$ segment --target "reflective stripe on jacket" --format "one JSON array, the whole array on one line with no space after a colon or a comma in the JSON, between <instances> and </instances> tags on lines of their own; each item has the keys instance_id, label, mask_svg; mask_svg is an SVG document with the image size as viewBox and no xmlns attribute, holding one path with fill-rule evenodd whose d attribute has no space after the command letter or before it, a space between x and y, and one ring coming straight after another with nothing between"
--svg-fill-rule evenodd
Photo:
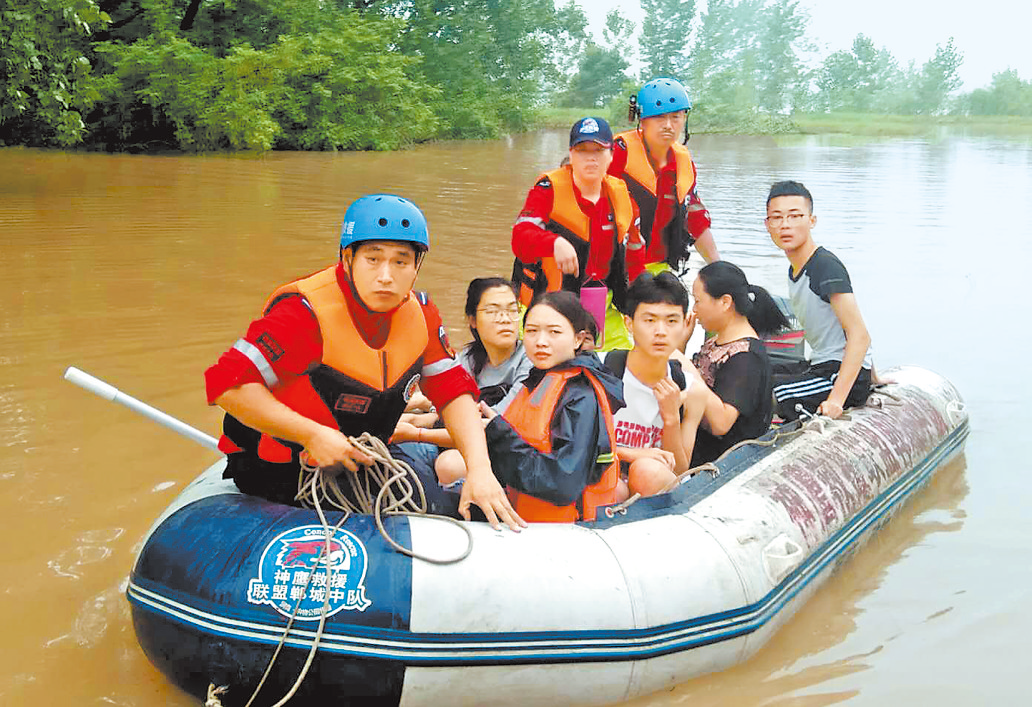
<instances>
[{"instance_id":1,"label":"reflective stripe on jacket","mask_svg":"<svg viewBox=\"0 0 1032 707\"><path fill-rule=\"evenodd\" d=\"M543 228L569 241L576 249L579 265L579 273L577 277L562 274L554 258L549 256L536 263L526 263L515 259L512 279L518 288L520 302L528 307L534 296L543 292L565 289L576 293L585 281L590 247L590 217L581 209L576 197L571 167L565 166L541 175L540 179L547 178L552 186L553 198L552 209ZM603 180L603 191L609 202L611 213L610 218L613 231L610 235L614 238L613 259L622 258L621 246L632 223L633 211L629 192L626 185L619 179L607 175Z\"/></svg>"},{"instance_id":2,"label":"reflective stripe on jacket","mask_svg":"<svg viewBox=\"0 0 1032 707\"><path fill-rule=\"evenodd\" d=\"M418 381L429 336L420 303L411 294L392 315L390 332L384 345L377 350L366 344L352 320L336 277L336 265L278 288L266 304L265 313L284 297L303 296L316 316L323 342L321 362L304 375L281 381L269 388L275 397L293 410L319 423L355 436L367 431L385 441L390 437L401 414ZM296 463L299 446L261 434L255 446L256 431L227 416L226 434L239 450L256 454L262 460L275 463Z\"/></svg>"},{"instance_id":3,"label":"reflective stripe on jacket","mask_svg":"<svg viewBox=\"0 0 1032 707\"><path fill-rule=\"evenodd\" d=\"M658 209L657 176L648 157L641 133L636 129L617 134L616 140L626 151L627 157L622 178L639 209L640 222L639 230L647 245L652 243L654 219ZM671 221L664 229L664 241L667 262L676 268L680 260L688 256L687 250L694 242L694 238L685 229L684 223L686 211L685 200L696 184L696 174L690 151L681 144L673 144L672 149L676 164L676 194L668 194L663 197L676 200Z\"/></svg>"}]
</instances>

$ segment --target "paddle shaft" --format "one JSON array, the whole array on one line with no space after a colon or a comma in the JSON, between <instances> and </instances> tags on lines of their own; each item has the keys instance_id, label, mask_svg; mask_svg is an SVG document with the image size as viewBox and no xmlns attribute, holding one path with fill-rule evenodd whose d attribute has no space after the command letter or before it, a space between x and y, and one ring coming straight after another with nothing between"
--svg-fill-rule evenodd
<instances>
[{"instance_id":1,"label":"paddle shaft","mask_svg":"<svg viewBox=\"0 0 1032 707\"><path fill-rule=\"evenodd\" d=\"M107 400L118 403L179 434L207 448L218 451L218 441L213 437L166 413L122 392L113 386L75 367L69 367L64 374L65 379Z\"/></svg>"}]
</instances>

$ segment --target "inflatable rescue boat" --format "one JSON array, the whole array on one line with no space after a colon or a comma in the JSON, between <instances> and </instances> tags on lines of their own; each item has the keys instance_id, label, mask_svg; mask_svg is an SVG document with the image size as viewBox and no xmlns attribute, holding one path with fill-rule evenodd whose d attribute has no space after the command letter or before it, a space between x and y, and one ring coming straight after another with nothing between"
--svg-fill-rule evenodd
<instances>
[{"instance_id":1,"label":"inflatable rescue boat","mask_svg":"<svg viewBox=\"0 0 1032 707\"><path fill-rule=\"evenodd\" d=\"M334 533L326 555L326 532L315 511L274 504L239 493L233 483L222 479L223 460L209 468L172 503L145 538L126 590L138 639L149 659L174 683L203 699L211 684L228 688L219 698L224 705L245 704L258 685L281 638L285 644L254 704L273 704L291 689L318 637L316 656L290 704L385 704L596 705L625 701L749 659L843 560L941 467L961 452L970 427L959 393L942 376L910 366L887 372L895 382L877 391L864 408L848 410L847 419L792 423L737 448L666 494L637 501L588 523L535 525L520 533L493 530L485 523L454 524L434 518L394 516L384 519L391 537L422 554L442 558L460 556L472 540L468 558L451 564L435 564L405 556L390 547L369 515L353 515ZM327 513L331 525L342 515Z\"/></svg>"}]
</instances>

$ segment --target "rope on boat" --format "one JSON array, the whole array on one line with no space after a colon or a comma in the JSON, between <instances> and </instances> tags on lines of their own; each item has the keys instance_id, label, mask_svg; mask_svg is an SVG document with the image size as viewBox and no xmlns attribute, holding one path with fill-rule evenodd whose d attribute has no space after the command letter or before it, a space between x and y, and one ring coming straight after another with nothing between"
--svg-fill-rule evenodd
<instances>
[{"instance_id":1,"label":"rope on boat","mask_svg":"<svg viewBox=\"0 0 1032 707\"><path fill-rule=\"evenodd\" d=\"M781 439L789 439L809 430L816 430L819 434L824 432L825 417L806 413L809 419L794 430L788 431L778 430L770 440L752 439L742 440L725 450L716 460L693 467L679 474L664 488L657 495L671 491L692 476L703 471L708 471L713 479L717 478L721 473L717 463L735 451L745 446L772 447ZM641 494L635 494L619 504L605 508L605 513L608 518L612 518L619 514L626 514L627 509L641 498ZM839 419L850 419L844 415Z\"/></svg>"},{"instance_id":2,"label":"rope on boat","mask_svg":"<svg viewBox=\"0 0 1032 707\"><path fill-rule=\"evenodd\" d=\"M310 465L302 460L297 500L307 507L319 500L345 513L361 513L373 515L377 528L386 541L399 553L434 564L452 564L464 560L472 552L473 536L469 528L456 519L446 516L428 513L425 491L419 478L407 463L393 458L382 440L366 432L357 438L348 436L348 441L372 459L373 464L362 466L358 472L343 471L335 474ZM384 526L383 519L384 515L420 516L444 520L462 529L468 539L466 549L455 558L436 558L420 554L397 543ZM345 479L352 495L350 499L341 487Z\"/></svg>"},{"instance_id":3,"label":"rope on boat","mask_svg":"<svg viewBox=\"0 0 1032 707\"><path fill-rule=\"evenodd\" d=\"M366 432L358 438L348 437L349 442L373 459L373 464L362 467L358 473L343 472L338 475L325 472L302 461L297 500L306 506L315 508L323 526L325 543L316 559L332 557L330 542L352 513L370 513L374 516L378 530L392 547L409 556L436 564L447 564L461 561L471 553L473 542L471 531L455 519L427 513L425 492L419 479L409 465L393 458L382 441ZM389 535L382 521L382 513L397 515L417 515L444 519L457 525L467 534L468 542L465 551L455 558L441 559L422 556L400 545ZM327 591L320 614L319 624L303 667L290 690L272 707L281 707L292 699L309 672L322 639L329 608L330 593ZM307 594L314 572L308 576L277 646L262 677L245 706L250 707L265 684L291 631L301 602ZM228 688L209 685L207 707L222 707L218 696L226 692ZM343 513L336 525L330 527L322 508L324 502ZM338 479L345 474L356 501L352 502L340 487ZM333 563L327 560L325 564L327 586L332 586Z\"/></svg>"},{"instance_id":4,"label":"rope on boat","mask_svg":"<svg viewBox=\"0 0 1032 707\"><path fill-rule=\"evenodd\" d=\"M966 410L966 405L962 402L958 400L950 400L946 406L946 413L951 425L956 426L961 419L967 415ZM955 415L957 419L953 419Z\"/></svg>"},{"instance_id":5,"label":"rope on boat","mask_svg":"<svg viewBox=\"0 0 1032 707\"><path fill-rule=\"evenodd\" d=\"M330 543L335 532L340 529L350 515L349 510L345 512L335 526L330 526L323 512L317 494L313 496L314 505L324 529L324 544L315 560L316 566L321 558L326 557L325 567L327 587L331 587L334 565L329 559L332 554ZM312 664L323 635L329 606L330 593L327 591L320 614L319 624L305 663L297 679L286 695L272 707L281 707L294 696L305 678ZM250 707L260 692L272 670L291 630L301 602L307 595L309 585L315 572L311 572L308 576L277 646L262 677L245 706ZM312 478L313 495L314 495L315 477Z\"/></svg>"}]
</instances>

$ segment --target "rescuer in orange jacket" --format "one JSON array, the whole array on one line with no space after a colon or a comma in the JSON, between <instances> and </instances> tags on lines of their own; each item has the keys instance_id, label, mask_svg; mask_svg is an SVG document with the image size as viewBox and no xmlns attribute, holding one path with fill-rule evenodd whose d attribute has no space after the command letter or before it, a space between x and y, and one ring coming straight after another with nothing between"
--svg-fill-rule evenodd
<instances>
[{"instance_id":1,"label":"rescuer in orange jacket","mask_svg":"<svg viewBox=\"0 0 1032 707\"><path fill-rule=\"evenodd\" d=\"M665 263L676 272L687 259L692 245L709 263L720 259L712 233L709 213L696 193L696 170L690 152L680 143L692 103L684 86L672 78L659 78L645 84L631 100L630 118L639 120L638 128L616 135L613 159L609 166L609 174L623 178L639 211L641 236L645 243L643 257L628 262L628 275L631 283L646 265Z\"/></svg>"},{"instance_id":2,"label":"rescuer in orange jacket","mask_svg":"<svg viewBox=\"0 0 1032 707\"><path fill-rule=\"evenodd\" d=\"M594 353L577 353L585 338L589 315L574 294L559 290L538 296L524 318L524 346L534 366L519 393L501 416L483 404L482 411L489 420L486 431L492 468L499 481L507 486L514 507L524 520L535 522L567 522L596 519L596 508L622 500L618 497L619 465L616 459L612 411L623 406L622 382L602 367ZM443 484L455 478L441 478Z\"/></svg>"},{"instance_id":3,"label":"rescuer in orange jacket","mask_svg":"<svg viewBox=\"0 0 1032 707\"><path fill-rule=\"evenodd\" d=\"M592 310L602 335L600 346L605 350L631 346L620 312L628 283L628 260L644 246L638 234L636 208L624 183L618 178L606 174L613 155L613 139L610 127L603 118L587 117L577 121L571 128L569 143L569 164L541 175L529 193L512 230L512 247L515 257L513 276L521 303L526 307L536 294L561 289L584 295L582 301Z\"/></svg>"},{"instance_id":4,"label":"rescuer in orange jacket","mask_svg":"<svg viewBox=\"0 0 1032 707\"><path fill-rule=\"evenodd\" d=\"M434 404L470 469L458 509L468 520L470 503L477 504L495 527L500 519L516 531L522 523L491 470L475 396L478 389L449 346L438 311L427 296L411 290L429 243L425 217L411 201L384 193L355 200L344 215L338 264L278 288L268 300L262 317L206 373L208 400L227 411L220 448L229 455L226 473L244 491L289 504L297 490L299 455L303 449L320 468L341 465L352 472L371 461L346 438L368 431L386 441L418 385Z\"/></svg>"}]
</instances>

